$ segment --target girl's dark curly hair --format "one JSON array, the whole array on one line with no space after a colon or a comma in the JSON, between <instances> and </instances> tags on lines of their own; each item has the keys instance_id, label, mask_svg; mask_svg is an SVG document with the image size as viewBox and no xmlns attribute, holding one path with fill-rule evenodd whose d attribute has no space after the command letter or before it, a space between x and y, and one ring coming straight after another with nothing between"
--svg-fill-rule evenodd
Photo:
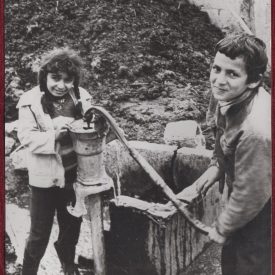
<instances>
[{"instance_id":1,"label":"girl's dark curly hair","mask_svg":"<svg viewBox=\"0 0 275 275\"><path fill-rule=\"evenodd\" d=\"M42 56L41 65L38 74L38 81L40 89L44 94L41 99L41 102L44 112L52 116L53 114L53 102L56 98L48 91L47 86L47 73L67 73L68 77L73 79L73 84L75 96L79 101L80 97L79 86L81 69L82 65L82 60L74 50L67 48L59 48L48 52ZM81 112L82 108L80 100L76 106L75 117L77 119L82 117Z\"/></svg>"}]
</instances>

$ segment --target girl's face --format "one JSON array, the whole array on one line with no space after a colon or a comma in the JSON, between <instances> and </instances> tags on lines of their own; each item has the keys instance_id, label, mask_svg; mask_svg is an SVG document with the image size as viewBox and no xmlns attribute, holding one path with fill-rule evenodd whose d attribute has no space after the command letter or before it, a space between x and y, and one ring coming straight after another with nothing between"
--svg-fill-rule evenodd
<instances>
[{"instance_id":1,"label":"girl's face","mask_svg":"<svg viewBox=\"0 0 275 275\"><path fill-rule=\"evenodd\" d=\"M48 73L47 76L47 88L48 90L53 96L60 97L64 96L73 86L73 83L74 79L69 77L67 73L59 72L57 73Z\"/></svg>"},{"instance_id":2,"label":"girl's face","mask_svg":"<svg viewBox=\"0 0 275 275\"><path fill-rule=\"evenodd\" d=\"M210 75L210 81L213 95L217 100L222 101L229 101L240 95L248 88L254 88L254 83L247 84L247 80L248 76L246 70L245 63L242 57L236 57L234 60L221 53L217 51L213 64Z\"/></svg>"}]
</instances>

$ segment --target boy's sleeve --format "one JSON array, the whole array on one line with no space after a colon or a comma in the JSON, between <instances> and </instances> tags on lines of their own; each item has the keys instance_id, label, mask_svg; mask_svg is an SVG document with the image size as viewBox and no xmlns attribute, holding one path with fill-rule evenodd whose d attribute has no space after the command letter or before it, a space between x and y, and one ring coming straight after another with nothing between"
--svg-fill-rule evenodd
<instances>
[{"instance_id":1,"label":"boy's sleeve","mask_svg":"<svg viewBox=\"0 0 275 275\"><path fill-rule=\"evenodd\" d=\"M227 205L224 210L218 218L217 227L218 232L226 236L230 235L234 231L242 227L254 218L261 210L270 198L271 196L271 144L270 140L256 135L250 134L252 135L243 136L238 145L235 154L235 178L233 184L233 189Z\"/></svg>"}]
</instances>

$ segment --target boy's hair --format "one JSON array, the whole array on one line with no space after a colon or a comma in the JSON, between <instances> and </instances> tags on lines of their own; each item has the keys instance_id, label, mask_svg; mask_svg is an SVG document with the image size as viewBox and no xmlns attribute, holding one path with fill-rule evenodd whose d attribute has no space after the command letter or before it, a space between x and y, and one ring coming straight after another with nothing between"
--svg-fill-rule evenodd
<instances>
[{"instance_id":1,"label":"boy's hair","mask_svg":"<svg viewBox=\"0 0 275 275\"><path fill-rule=\"evenodd\" d=\"M265 43L260 39L252 35L248 34L238 34L240 35L228 36L218 42L215 48L215 53L219 52L223 54L232 59L234 59L237 57L241 57L244 59L246 70L248 76L247 83L256 82L260 80L262 75L266 70L267 65L268 61L268 58L265 51L266 47Z\"/></svg>"},{"instance_id":2,"label":"boy's hair","mask_svg":"<svg viewBox=\"0 0 275 275\"><path fill-rule=\"evenodd\" d=\"M54 97L50 93L47 88L47 73L67 73L68 77L73 79L74 92L77 99L80 99L79 86L82 63L82 60L74 50L65 47L65 48L54 49L48 52L42 56L40 68L38 74L38 81L41 91L45 93L42 97L41 101L43 108L45 112L51 115L53 112L53 106L52 102ZM78 110L81 106L77 106L77 117L80 115Z\"/></svg>"}]
</instances>

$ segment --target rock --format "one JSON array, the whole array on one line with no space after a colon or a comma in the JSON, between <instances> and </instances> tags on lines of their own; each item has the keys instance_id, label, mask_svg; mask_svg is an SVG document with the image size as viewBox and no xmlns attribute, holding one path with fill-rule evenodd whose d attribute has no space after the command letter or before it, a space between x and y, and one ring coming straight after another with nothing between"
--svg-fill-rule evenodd
<instances>
[{"instance_id":1,"label":"rock","mask_svg":"<svg viewBox=\"0 0 275 275\"><path fill-rule=\"evenodd\" d=\"M129 74L129 68L126 66L123 65L119 67L118 72L118 76L121 77L127 77Z\"/></svg>"},{"instance_id":2,"label":"rock","mask_svg":"<svg viewBox=\"0 0 275 275\"><path fill-rule=\"evenodd\" d=\"M95 71L95 69L99 69L101 66L101 58L97 56L92 60L92 61L90 65L91 65L91 66Z\"/></svg>"},{"instance_id":3,"label":"rock","mask_svg":"<svg viewBox=\"0 0 275 275\"><path fill-rule=\"evenodd\" d=\"M25 149L22 148L16 151L12 152L10 156L14 169L18 171L27 171L27 164L26 153Z\"/></svg>"},{"instance_id":4,"label":"rock","mask_svg":"<svg viewBox=\"0 0 275 275\"><path fill-rule=\"evenodd\" d=\"M9 88L18 88L20 85L20 81L21 81L19 77L14 77L10 83L9 86Z\"/></svg>"},{"instance_id":5,"label":"rock","mask_svg":"<svg viewBox=\"0 0 275 275\"><path fill-rule=\"evenodd\" d=\"M203 60L204 58L204 54L198 51L194 51L192 54L194 58L199 58Z\"/></svg>"},{"instance_id":6,"label":"rock","mask_svg":"<svg viewBox=\"0 0 275 275\"><path fill-rule=\"evenodd\" d=\"M15 140L14 139L9 137L5 137L5 155L9 155L14 147L15 143Z\"/></svg>"},{"instance_id":7,"label":"rock","mask_svg":"<svg viewBox=\"0 0 275 275\"><path fill-rule=\"evenodd\" d=\"M6 191L18 189L18 185L22 185L23 184L27 185L28 178L27 177L27 173L20 173L16 172L11 157L6 156L5 159L5 187Z\"/></svg>"},{"instance_id":8,"label":"rock","mask_svg":"<svg viewBox=\"0 0 275 275\"><path fill-rule=\"evenodd\" d=\"M167 78L172 78L176 77L176 76L175 72L174 72L170 70L166 70L162 71L157 74L157 78L163 81Z\"/></svg>"},{"instance_id":9,"label":"rock","mask_svg":"<svg viewBox=\"0 0 275 275\"><path fill-rule=\"evenodd\" d=\"M147 74L151 72L152 70L152 66L151 62L147 61L148 62L144 62L142 65L142 69L141 67L143 73L146 73Z\"/></svg>"},{"instance_id":10,"label":"rock","mask_svg":"<svg viewBox=\"0 0 275 275\"><path fill-rule=\"evenodd\" d=\"M17 132L17 127L18 121L14 121L10 123L5 123L5 134L8 135L16 136Z\"/></svg>"},{"instance_id":11,"label":"rock","mask_svg":"<svg viewBox=\"0 0 275 275\"><path fill-rule=\"evenodd\" d=\"M203 135L200 127L197 123L196 121L190 120L186 120L184 121L180 121L168 123L166 126L164 134L164 139L165 143L172 145L177 145L179 148L184 147L195 148L199 147L201 148L205 148L205 139Z\"/></svg>"},{"instance_id":12,"label":"rock","mask_svg":"<svg viewBox=\"0 0 275 275\"><path fill-rule=\"evenodd\" d=\"M14 99L15 100L19 99L24 92L24 90L20 89L13 89L12 94L12 95Z\"/></svg>"},{"instance_id":13,"label":"rock","mask_svg":"<svg viewBox=\"0 0 275 275\"><path fill-rule=\"evenodd\" d=\"M171 105L167 105L165 108L165 111L173 111L174 109L175 108Z\"/></svg>"},{"instance_id":14,"label":"rock","mask_svg":"<svg viewBox=\"0 0 275 275\"><path fill-rule=\"evenodd\" d=\"M6 266L6 270L7 274L16 274L16 266L9 264Z\"/></svg>"}]
</instances>

